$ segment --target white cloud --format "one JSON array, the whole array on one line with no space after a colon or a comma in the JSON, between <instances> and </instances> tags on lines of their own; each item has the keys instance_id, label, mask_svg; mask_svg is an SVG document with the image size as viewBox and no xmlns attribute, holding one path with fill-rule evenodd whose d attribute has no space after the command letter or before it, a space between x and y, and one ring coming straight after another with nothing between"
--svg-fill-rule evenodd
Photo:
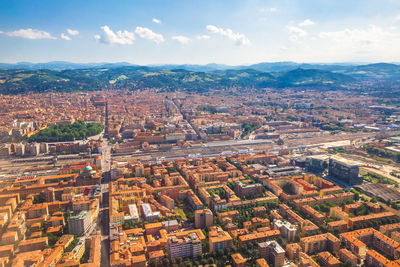
<instances>
[{"instance_id":1,"label":"white cloud","mask_svg":"<svg viewBox=\"0 0 400 267\"><path fill-rule=\"evenodd\" d=\"M183 36L172 36L172 39L182 44L188 44L191 40L190 38Z\"/></svg>"},{"instance_id":2,"label":"white cloud","mask_svg":"<svg viewBox=\"0 0 400 267\"><path fill-rule=\"evenodd\" d=\"M210 36L208 35L198 35L197 34L196 39L200 40L205 39L210 39Z\"/></svg>"},{"instance_id":3,"label":"white cloud","mask_svg":"<svg viewBox=\"0 0 400 267\"><path fill-rule=\"evenodd\" d=\"M63 33L61 33L61 38L65 40L69 40L68 41L72 39L67 35Z\"/></svg>"},{"instance_id":4,"label":"white cloud","mask_svg":"<svg viewBox=\"0 0 400 267\"><path fill-rule=\"evenodd\" d=\"M400 14L399 14L395 17L395 21L400 21Z\"/></svg>"},{"instance_id":5,"label":"white cloud","mask_svg":"<svg viewBox=\"0 0 400 267\"><path fill-rule=\"evenodd\" d=\"M0 34L2 34L4 32L0 30Z\"/></svg>"},{"instance_id":6,"label":"white cloud","mask_svg":"<svg viewBox=\"0 0 400 267\"><path fill-rule=\"evenodd\" d=\"M299 23L298 26L302 27L314 25L316 23L311 20L307 18L307 19Z\"/></svg>"},{"instance_id":7,"label":"white cloud","mask_svg":"<svg viewBox=\"0 0 400 267\"><path fill-rule=\"evenodd\" d=\"M25 38L28 39L57 39L54 37L49 33L45 31L38 30L30 28L26 29L22 29L6 33L8 36Z\"/></svg>"},{"instance_id":8,"label":"white cloud","mask_svg":"<svg viewBox=\"0 0 400 267\"><path fill-rule=\"evenodd\" d=\"M135 33L141 37L141 38L151 40L158 44L165 41L163 35L155 33L151 30L147 28L143 27L136 27Z\"/></svg>"},{"instance_id":9,"label":"white cloud","mask_svg":"<svg viewBox=\"0 0 400 267\"><path fill-rule=\"evenodd\" d=\"M162 23L161 20L157 19L158 18L153 18L152 21L153 23L160 24Z\"/></svg>"},{"instance_id":10,"label":"white cloud","mask_svg":"<svg viewBox=\"0 0 400 267\"><path fill-rule=\"evenodd\" d=\"M113 32L107 25L105 25L101 27L102 31L102 35L95 35L94 38L98 41L109 44L114 44L129 45L133 44L135 40L135 36L134 32L130 32L126 30L122 31Z\"/></svg>"},{"instance_id":11,"label":"white cloud","mask_svg":"<svg viewBox=\"0 0 400 267\"><path fill-rule=\"evenodd\" d=\"M243 34L239 33L234 33L231 29L227 28L228 29L219 28L213 25L207 25L206 27L207 31L214 34L218 34L226 37L232 40L234 40L237 45L250 45L251 43L249 39Z\"/></svg>"},{"instance_id":12,"label":"white cloud","mask_svg":"<svg viewBox=\"0 0 400 267\"><path fill-rule=\"evenodd\" d=\"M278 11L278 9L274 7L271 7L267 9L263 8L258 9L259 12L264 13L267 11L271 13L274 13Z\"/></svg>"},{"instance_id":13,"label":"white cloud","mask_svg":"<svg viewBox=\"0 0 400 267\"><path fill-rule=\"evenodd\" d=\"M66 30L68 34L74 36L79 34L79 31L77 30L68 29Z\"/></svg>"},{"instance_id":14,"label":"white cloud","mask_svg":"<svg viewBox=\"0 0 400 267\"><path fill-rule=\"evenodd\" d=\"M293 26L288 26L285 28L287 28L290 34L289 39L291 41L295 41L299 40L299 38L307 36L309 34L306 31L300 28Z\"/></svg>"},{"instance_id":15,"label":"white cloud","mask_svg":"<svg viewBox=\"0 0 400 267\"><path fill-rule=\"evenodd\" d=\"M362 29L350 29L348 28L343 30L330 32L319 32L319 38L327 43L332 51L331 54L349 55L350 56L354 54L369 54L373 56L380 55L378 56L390 58L399 54L398 49L400 46L400 33L390 29L385 29L371 24L369 27Z\"/></svg>"}]
</instances>

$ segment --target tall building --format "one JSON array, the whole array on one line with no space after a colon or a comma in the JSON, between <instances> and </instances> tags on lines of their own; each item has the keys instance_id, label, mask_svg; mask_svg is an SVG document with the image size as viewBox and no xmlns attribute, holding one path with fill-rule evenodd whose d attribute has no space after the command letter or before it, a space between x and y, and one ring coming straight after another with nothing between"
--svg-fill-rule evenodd
<instances>
[{"instance_id":1,"label":"tall building","mask_svg":"<svg viewBox=\"0 0 400 267\"><path fill-rule=\"evenodd\" d=\"M168 236L167 243L167 247L168 255L172 258L183 257L181 258L190 257L196 257L202 253L202 247L201 240L197 232L188 232L183 235L179 234Z\"/></svg>"},{"instance_id":2,"label":"tall building","mask_svg":"<svg viewBox=\"0 0 400 267\"><path fill-rule=\"evenodd\" d=\"M209 227L213 225L213 214L210 209L204 209L202 210L196 210L195 213L195 227L201 229Z\"/></svg>"},{"instance_id":3,"label":"tall building","mask_svg":"<svg viewBox=\"0 0 400 267\"><path fill-rule=\"evenodd\" d=\"M71 234L79 236L83 236L88 230L90 226L91 222L91 217L89 212L87 211L81 211L77 216L73 216L68 219L68 228L69 234Z\"/></svg>"},{"instance_id":4,"label":"tall building","mask_svg":"<svg viewBox=\"0 0 400 267\"><path fill-rule=\"evenodd\" d=\"M286 221L278 220L274 220L273 223L273 229L276 230L280 230L281 232L282 237L283 237L290 242L293 241L294 241L296 234L297 230L290 222Z\"/></svg>"},{"instance_id":5,"label":"tall building","mask_svg":"<svg viewBox=\"0 0 400 267\"><path fill-rule=\"evenodd\" d=\"M272 266L279 267L284 265L285 251L276 241L267 241L265 242L259 243L258 246L260 257L265 258L270 265Z\"/></svg>"},{"instance_id":6,"label":"tall building","mask_svg":"<svg viewBox=\"0 0 400 267\"><path fill-rule=\"evenodd\" d=\"M328 162L329 156L325 155L314 155L306 157L305 165L307 169L312 171L321 172L325 170L328 166Z\"/></svg>"},{"instance_id":7,"label":"tall building","mask_svg":"<svg viewBox=\"0 0 400 267\"><path fill-rule=\"evenodd\" d=\"M359 167L358 163L350 160L338 157L332 156L329 161L329 175L349 185L361 184L362 182L362 177L359 176Z\"/></svg>"}]
</instances>

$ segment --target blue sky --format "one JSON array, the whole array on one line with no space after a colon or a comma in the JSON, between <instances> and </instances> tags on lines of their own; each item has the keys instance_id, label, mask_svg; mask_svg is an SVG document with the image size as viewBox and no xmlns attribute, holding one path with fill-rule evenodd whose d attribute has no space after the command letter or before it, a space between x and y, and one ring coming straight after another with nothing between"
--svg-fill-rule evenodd
<instances>
[{"instance_id":1,"label":"blue sky","mask_svg":"<svg viewBox=\"0 0 400 267\"><path fill-rule=\"evenodd\" d=\"M0 62L18 62L22 61L43 62L58 60L77 62L116 62L125 61L137 64L179 64L186 63L193 64L220 63L233 65L277 61L318 62L400 62L400 0L280 0L272 1L250 0L145 0L141 1L129 0L67 0L63 1L51 0L14 0L0 2Z\"/></svg>"}]
</instances>

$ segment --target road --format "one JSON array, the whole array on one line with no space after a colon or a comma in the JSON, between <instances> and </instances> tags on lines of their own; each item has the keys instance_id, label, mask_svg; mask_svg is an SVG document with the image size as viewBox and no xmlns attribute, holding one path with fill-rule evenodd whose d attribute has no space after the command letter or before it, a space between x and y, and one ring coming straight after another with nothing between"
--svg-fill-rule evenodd
<instances>
[{"instance_id":1,"label":"road","mask_svg":"<svg viewBox=\"0 0 400 267\"><path fill-rule=\"evenodd\" d=\"M102 180L101 187L102 201L99 212L99 227L101 231L101 266L110 266L110 252L109 229L109 189L111 162L111 148L106 138L103 138L102 149L102 170L104 177Z\"/></svg>"}]
</instances>

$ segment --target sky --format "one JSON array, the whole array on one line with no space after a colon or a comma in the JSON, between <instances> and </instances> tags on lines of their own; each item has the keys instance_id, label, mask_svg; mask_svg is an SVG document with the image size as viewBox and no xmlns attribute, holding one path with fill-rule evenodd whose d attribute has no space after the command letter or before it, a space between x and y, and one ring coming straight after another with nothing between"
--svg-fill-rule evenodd
<instances>
[{"instance_id":1,"label":"sky","mask_svg":"<svg viewBox=\"0 0 400 267\"><path fill-rule=\"evenodd\" d=\"M96 62L128 62L141 65L164 64L200 64L215 63L233 65L240 65L267 62L288 61L318 63L353 62L361 63L384 62L400 62L400 0L210 0L63 0L17 0L7 1L0 1L0 63L64 61L81 63Z\"/></svg>"}]
</instances>

